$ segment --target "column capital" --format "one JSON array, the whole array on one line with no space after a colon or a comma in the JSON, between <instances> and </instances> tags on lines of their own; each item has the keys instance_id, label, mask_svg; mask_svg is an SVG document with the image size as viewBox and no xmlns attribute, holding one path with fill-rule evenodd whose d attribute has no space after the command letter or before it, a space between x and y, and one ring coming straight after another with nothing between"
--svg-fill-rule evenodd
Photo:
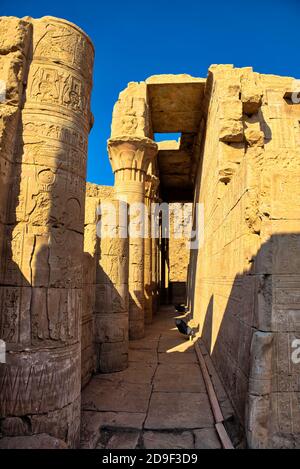
<instances>
[{"instance_id":1,"label":"column capital","mask_svg":"<svg viewBox=\"0 0 300 469\"><path fill-rule=\"evenodd\" d=\"M108 140L108 152L111 165L117 179L117 177L121 180L137 181L141 180L141 173L146 174L149 165L156 155L158 150L158 146L154 141L149 138L127 137L121 137L119 138L112 138Z\"/></svg>"}]
</instances>

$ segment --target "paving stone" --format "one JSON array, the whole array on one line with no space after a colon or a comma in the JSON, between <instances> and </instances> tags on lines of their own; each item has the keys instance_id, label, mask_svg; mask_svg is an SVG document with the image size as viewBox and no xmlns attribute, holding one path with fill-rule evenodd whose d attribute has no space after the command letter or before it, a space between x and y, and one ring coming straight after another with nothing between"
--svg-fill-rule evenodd
<instances>
[{"instance_id":1,"label":"paving stone","mask_svg":"<svg viewBox=\"0 0 300 469\"><path fill-rule=\"evenodd\" d=\"M207 395L203 393L169 392L153 392L151 399L147 418L145 424L145 429L186 429L212 426L214 422L213 416Z\"/></svg>"},{"instance_id":2,"label":"paving stone","mask_svg":"<svg viewBox=\"0 0 300 469\"><path fill-rule=\"evenodd\" d=\"M106 446L106 449L135 449L138 443L140 433L138 432L121 432L119 433L115 433L109 440Z\"/></svg>"},{"instance_id":3,"label":"paving stone","mask_svg":"<svg viewBox=\"0 0 300 469\"><path fill-rule=\"evenodd\" d=\"M107 382L100 382L96 379L93 379L83 391L82 396L82 406L83 410L90 410L122 412L135 412L142 413L147 411L148 404L151 392L151 386L147 384L117 383Z\"/></svg>"},{"instance_id":4,"label":"paving stone","mask_svg":"<svg viewBox=\"0 0 300 469\"><path fill-rule=\"evenodd\" d=\"M195 440L195 448L198 449L223 449L216 431L214 428L202 428L204 429L194 430Z\"/></svg>"},{"instance_id":5,"label":"paving stone","mask_svg":"<svg viewBox=\"0 0 300 469\"><path fill-rule=\"evenodd\" d=\"M159 341L159 336L154 337L156 338L146 338L138 340L134 340L129 342L129 349L134 350L157 350Z\"/></svg>"},{"instance_id":6,"label":"paving stone","mask_svg":"<svg viewBox=\"0 0 300 469\"><path fill-rule=\"evenodd\" d=\"M176 327L171 327L173 328L165 328L164 330L160 330L160 339L166 339L173 338L175 333L177 334L178 331Z\"/></svg>"},{"instance_id":7,"label":"paving stone","mask_svg":"<svg viewBox=\"0 0 300 469\"><path fill-rule=\"evenodd\" d=\"M163 432L159 432L147 431L143 433L143 442L146 449L194 449L194 442L193 433L186 431L181 433Z\"/></svg>"},{"instance_id":8,"label":"paving stone","mask_svg":"<svg viewBox=\"0 0 300 469\"><path fill-rule=\"evenodd\" d=\"M194 351L190 353L175 352L163 353L159 353L158 356L158 361L159 363L170 364L193 364L191 363L197 364L198 362L197 357Z\"/></svg>"},{"instance_id":9,"label":"paving stone","mask_svg":"<svg viewBox=\"0 0 300 469\"><path fill-rule=\"evenodd\" d=\"M142 350L129 350L129 362L133 362L152 363L157 363L157 355L156 351Z\"/></svg>"},{"instance_id":10,"label":"paving stone","mask_svg":"<svg viewBox=\"0 0 300 469\"><path fill-rule=\"evenodd\" d=\"M125 429L141 430L147 413L119 412L105 412L83 411L81 417L81 448L94 449L100 437L101 429Z\"/></svg>"},{"instance_id":11,"label":"paving stone","mask_svg":"<svg viewBox=\"0 0 300 469\"><path fill-rule=\"evenodd\" d=\"M154 380L153 382L155 391L174 392L206 392L205 384L201 373L200 368L197 364L189 364L187 367L186 364L159 364L155 374Z\"/></svg>"},{"instance_id":12,"label":"paving stone","mask_svg":"<svg viewBox=\"0 0 300 469\"><path fill-rule=\"evenodd\" d=\"M159 343L158 352L166 352L170 351L175 352L194 352L194 349L193 342L184 338L174 336L176 337L170 338L164 338L160 339Z\"/></svg>"},{"instance_id":13,"label":"paving stone","mask_svg":"<svg viewBox=\"0 0 300 469\"><path fill-rule=\"evenodd\" d=\"M63 441L47 434L36 434L29 436L5 437L0 440L0 449L66 449L67 447L66 443Z\"/></svg>"},{"instance_id":14,"label":"paving stone","mask_svg":"<svg viewBox=\"0 0 300 469\"><path fill-rule=\"evenodd\" d=\"M144 422L143 444L146 449L193 449L195 439L192 430L197 432L198 437L197 444L218 447L219 441L214 429L214 422L201 371L193 345L178 334L177 328L173 329L173 316L155 320L155 329L152 325L146 328L146 338L130 342L128 369L115 373L96 375L83 392L82 401L84 409L97 409L97 412L85 410L82 415L81 448L129 449L137 447ZM158 348L171 351L157 353ZM212 432L200 432L205 429Z\"/></svg>"},{"instance_id":15,"label":"paving stone","mask_svg":"<svg viewBox=\"0 0 300 469\"><path fill-rule=\"evenodd\" d=\"M103 374L95 375L94 379L96 379L102 382L117 382L138 383L145 384L150 383L154 375L157 365L153 363L144 363L141 361L139 362L130 362L129 366L126 370L119 372L108 374Z\"/></svg>"}]
</instances>

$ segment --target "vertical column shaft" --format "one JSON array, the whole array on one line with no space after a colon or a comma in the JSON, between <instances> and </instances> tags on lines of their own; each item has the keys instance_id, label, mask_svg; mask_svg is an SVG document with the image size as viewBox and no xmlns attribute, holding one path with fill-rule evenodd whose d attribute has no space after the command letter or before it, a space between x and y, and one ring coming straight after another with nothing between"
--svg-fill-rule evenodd
<instances>
[{"instance_id":1,"label":"vertical column shaft","mask_svg":"<svg viewBox=\"0 0 300 469\"><path fill-rule=\"evenodd\" d=\"M145 308L145 324L147 325L151 324L152 320L152 254L151 231L151 178L147 176L146 185L145 199L146 217L147 217L146 230L144 242L144 286Z\"/></svg>"},{"instance_id":2,"label":"vertical column shaft","mask_svg":"<svg viewBox=\"0 0 300 469\"><path fill-rule=\"evenodd\" d=\"M159 182L158 178L153 174L147 174L146 181L145 206L146 204L148 222L147 225L147 232L145 238L145 246L144 244L145 254L144 256L145 260L144 270L145 282L144 286L145 294L145 324L151 324L154 310L154 304L155 282L154 277L156 268L155 257L155 249L156 249L154 228L153 223L155 224L155 214L153 210L153 206L155 202L157 189Z\"/></svg>"},{"instance_id":3,"label":"vertical column shaft","mask_svg":"<svg viewBox=\"0 0 300 469\"><path fill-rule=\"evenodd\" d=\"M6 236L3 282L1 289L1 336L7 343L7 363L0 368L1 408L2 427L10 434L46 433L65 440L70 447L74 447L79 443L81 371L80 350L80 326L82 306L82 267L87 140L91 122L91 116L89 107L93 58L93 48L91 42L81 30L68 22L49 17L38 20L28 19L33 25L32 53L27 84L26 98L19 127L18 143L15 150L13 176L8 210L9 226Z\"/></svg>"},{"instance_id":4,"label":"vertical column shaft","mask_svg":"<svg viewBox=\"0 0 300 469\"><path fill-rule=\"evenodd\" d=\"M108 148L111 162L115 175L115 193L116 199L123 200L128 203L129 209L129 284L128 288L129 292L129 338L134 339L142 338L144 335L144 310L145 306L144 287L144 226L145 180L146 172L150 162L155 156L157 152L157 146L151 139L145 138L132 138L128 139L110 139L108 143Z\"/></svg>"},{"instance_id":5,"label":"vertical column shaft","mask_svg":"<svg viewBox=\"0 0 300 469\"><path fill-rule=\"evenodd\" d=\"M97 231L100 238L100 248L99 259L97 263L96 281L95 326L95 337L97 356L97 369L103 373L110 373L124 370L128 365L128 265L129 240L126 235L127 225L127 207L118 200L112 200L101 203L101 229Z\"/></svg>"}]
</instances>

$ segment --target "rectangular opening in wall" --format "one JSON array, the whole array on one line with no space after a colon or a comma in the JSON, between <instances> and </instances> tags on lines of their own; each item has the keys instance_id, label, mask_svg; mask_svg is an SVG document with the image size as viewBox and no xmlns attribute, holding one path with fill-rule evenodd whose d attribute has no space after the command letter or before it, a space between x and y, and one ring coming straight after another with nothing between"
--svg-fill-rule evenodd
<instances>
[{"instance_id":1,"label":"rectangular opening in wall","mask_svg":"<svg viewBox=\"0 0 300 469\"><path fill-rule=\"evenodd\" d=\"M181 137L181 133L155 133L154 136L154 140L157 142L172 140L174 140L178 141Z\"/></svg>"}]
</instances>

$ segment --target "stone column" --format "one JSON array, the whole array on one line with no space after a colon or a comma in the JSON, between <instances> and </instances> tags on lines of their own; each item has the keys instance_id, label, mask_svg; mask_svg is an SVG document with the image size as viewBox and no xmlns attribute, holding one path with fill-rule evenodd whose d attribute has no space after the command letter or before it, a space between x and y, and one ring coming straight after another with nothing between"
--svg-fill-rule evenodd
<instances>
[{"instance_id":1,"label":"stone column","mask_svg":"<svg viewBox=\"0 0 300 469\"><path fill-rule=\"evenodd\" d=\"M151 324L152 320L152 298L151 289L152 267L152 258L151 251L152 247L151 242L151 175L147 173L145 183L145 206L146 214L145 212L146 224L145 228L144 249L144 284L145 316L144 314L145 325Z\"/></svg>"},{"instance_id":2,"label":"stone column","mask_svg":"<svg viewBox=\"0 0 300 469\"><path fill-rule=\"evenodd\" d=\"M80 375L81 371L80 348L80 323L82 311L82 268L87 138L91 126L90 97L92 82L93 47L88 37L77 27L66 21L50 17L46 17L39 20L26 19L33 25L32 53L27 84L26 97L19 127L18 142L14 156L14 174L10 192L9 216L4 257L4 270L0 298L1 321L0 325L1 337L7 344L7 363L0 366L0 400L1 434L8 435L46 433L66 441L69 447L75 447L79 441L80 415Z\"/></svg>"},{"instance_id":3,"label":"stone column","mask_svg":"<svg viewBox=\"0 0 300 469\"><path fill-rule=\"evenodd\" d=\"M157 274L158 276L157 267L157 238L153 237L152 237L151 241L152 247L151 246L152 267L152 308L153 316L157 311Z\"/></svg>"},{"instance_id":4,"label":"stone column","mask_svg":"<svg viewBox=\"0 0 300 469\"><path fill-rule=\"evenodd\" d=\"M126 368L128 364L128 261L127 208L123 206L124 212L120 214L120 202L114 200L114 191L112 186L99 186L95 184L87 183L87 191L85 215L85 230L84 234L86 267L90 270L86 272L84 296L84 304L82 328L82 358L85 369L83 375L86 381L89 377L94 365L98 371L104 373L120 371ZM94 361L94 350L96 355Z\"/></svg>"},{"instance_id":5,"label":"stone column","mask_svg":"<svg viewBox=\"0 0 300 469\"><path fill-rule=\"evenodd\" d=\"M152 309L154 315L158 310L158 299L159 279L160 275L159 270L158 260L159 252L159 232L160 234L159 225L159 214L155 211L152 215L152 223L155 227L155 231L152 225L152 237L151 241L152 245ZM160 178L156 177L153 183L152 198L152 203L154 204L159 203L158 191L159 183L159 179Z\"/></svg>"},{"instance_id":6,"label":"stone column","mask_svg":"<svg viewBox=\"0 0 300 469\"><path fill-rule=\"evenodd\" d=\"M101 223L98 227L97 232L100 243L99 258L97 259L96 282L95 321L95 336L97 359L97 369L103 373L110 373L124 370L128 365L128 331L129 325L128 316L129 310L128 295L129 239L127 235L127 208L121 200L108 200L105 207L103 201L101 205Z\"/></svg>"},{"instance_id":7,"label":"stone column","mask_svg":"<svg viewBox=\"0 0 300 469\"><path fill-rule=\"evenodd\" d=\"M145 247L144 245L145 252L144 257L145 261L144 268L144 279L145 301L145 324L151 324L153 315L153 306L154 286L153 275L156 269L155 262L155 243L153 243L153 239L152 226L152 204L154 203L157 189L159 182L158 178L153 174L147 174L145 185L146 189L145 194L145 203L147 210L148 223L147 224L147 232L145 238Z\"/></svg>"},{"instance_id":8,"label":"stone column","mask_svg":"<svg viewBox=\"0 0 300 469\"><path fill-rule=\"evenodd\" d=\"M6 236L7 214L7 205L9 197L10 185L10 180L12 175L14 152L17 139L19 120L23 101L25 84L27 79L29 52L32 39L32 25L27 21L12 17L0 17L0 35L1 39L0 54L0 260L0 283L3 284L2 280L4 269L3 254L4 244Z\"/></svg>"},{"instance_id":9,"label":"stone column","mask_svg":"<svg viewBox=\"0 0 300 469\"><path fill-rule=\"evenodd\" d=\"M158 211L156 214L156 222L158 226L157 231L158 236L155 240L155 263L156 267L155 278L155 288L154 297L155 309L156 313L159 310L161 301L161 291L162 287L161 276L162 272L161 271L161 246L162 234L161 219L161 215ZM157 197L156 202L159 204L163 201Z\"/></svg>"},{"instance_id":10,"label":"stone column","mask_svg":"<svg viewBox=\"0 0 300 469\"><path fill-rule=\"evenodd\" d=\"M130 236L129 249L129 339L136 339L144 337L144 310L145 306L144 291L144 245L143 220L144 214L138 214L134 212L137 206L134 204L144 204L145 200L145 180L147 169L151 161L155 158L157 151L157 145L150 138L127 137L129 138L113 138L108 141L108 150L111 163L115 176L115 195L116 199L123 200L128 203L130 212L129 219L131 229L139 231L139 236L136 235Z\"/></svg>"}]
</instances>

